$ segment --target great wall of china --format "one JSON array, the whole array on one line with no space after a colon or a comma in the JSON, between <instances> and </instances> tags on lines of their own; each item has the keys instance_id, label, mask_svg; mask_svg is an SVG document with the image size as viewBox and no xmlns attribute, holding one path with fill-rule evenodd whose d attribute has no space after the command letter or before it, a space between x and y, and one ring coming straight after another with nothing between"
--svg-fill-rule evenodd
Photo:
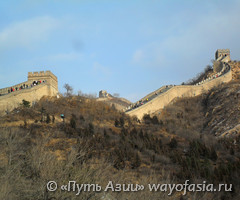
<instances>
[{"instance_id":1,"label":"great wall of china","mask_svg":"<svg viewBox=\"0 0 240 200\"><path fill-rule=\"evenodd\" d=\"M22 102L23 99L30 102L32 104L39 100L44 96L56 96L58 93L58 82L57 78L52 72L48 71L45 72L43 71L39 72L29 72L28 75L28 80L24 82L6 88L0 89L0 115L3 115L8 112L19 106Z\"/></svg>"},{"instance_id":2,"label":"great wall of china","mask_svg":"<svg viewBox=\"0 0 240 200\"><path fill-rule=\"evenodd\" d=\"M164 86L153 92L147 95L136 103L125 109L124 111L131 116L136 116L140 119L146 114L151 114L163 108L177 98L186 97L193 97L201 94L207 91L220 84L228 82L232 80L232 75L230 53L230 49L217 49L215 56L215 60L213 68L214 74L209 78L198 83L194 85L177 85L179 86L172 85ZM28 72L28 80L19 84L12 86L6 88L0 89L0 116L12 110L17 107L21 104L23 99L28 101L32 104L37 101L44 96L57 96L58 92L58 81L56 76L52 72L48 71L43 71L39 72Z\"/></svg>"},{"instance_id":3,"label":"great wall of china","mask_svg":"<svg viewBox=\"0 0 240 200\"><path fill-rule=\"evenodd\" d=\"M174 100L174 99L184 97L193 97L201 94L207 91L220 84L228 82L232 80L232 73L230 64L228 63L230 60L230 53L229 49L220 49L216 51L215 56L216 60L214 64L214 68L213 70L215 74L209 78L200 82L200 83L193 85L181 85L175 86L171 85L167 86L164 86L153 92L141 99L136 103L125 109L125 112L131 116L135 116L141 119L146 114L150 114L154 113L159 110L162 109Z\"/></svg>"}]
</instances>

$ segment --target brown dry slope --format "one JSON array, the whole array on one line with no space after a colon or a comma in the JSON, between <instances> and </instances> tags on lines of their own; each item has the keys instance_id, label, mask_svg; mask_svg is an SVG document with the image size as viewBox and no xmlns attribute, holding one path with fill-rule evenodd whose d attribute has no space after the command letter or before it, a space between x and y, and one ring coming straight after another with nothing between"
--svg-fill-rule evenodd
<instances>
[{"instance_id":1,"label":"brown dry slope","mask_svg":"<svg viewBox=\"0 0 240 200\"><path fill-rule=\"evenodd\" d=\"M106 98L98 98L97 101L101 101L111 105L111 106L114 105L117 110L123 111L123 109L124 109L130 105L131 105L131 102L126 99L122 98L112 97L108 97Z\"/></svg>"},{"instance_id":2,"label":"brown dry slope","mask_svg":"<svg viewBox=\"0 0 240 200\"><path fill-rule=\"evenodd\" d=\"M26 200L35 199L104 199L104 194L114 196L110 199L127 200L144 199L159 200L182 200L181 193L177 192L170 196L163 192L151 192L147 190L136 192L85 192L77 196L73 193L59 190L55 192L46 192L45 187L48 180L54 180L60 184L65 184L69 180L75 180L79 183L100 183L104 188L109 180L118 183L136 183L143 184L147 187L149 183L183 183L187 179L193 183L204 180L210 183L233 183L236 191L232 193L196 193L188 192L186 199L210 200L239 199L239 182L240 156L239 141L230 153L232 146L226 139L226 145L222 145L214 136L203 138L197 137L204 126L204 116L218 105L220 95L223 100L223 106L227 108L226 99L231 102L234 95L229 95L227 99L223 93L234 87L229 84L226 88L209 91L212 96L199 96L192 98L181 98L175 104L169 105L165 117L159 121L153 118L152 122L139 124L132 118L102 102L77 96L57 98L43 98L31 108L18 108L19 112L12 112L0 118L0 199L22 199ZM66 115L65 123L57 120L53 121L53 116L59 117L62 112ZM44 117L50 114L50 122ZM222 111L218 114L225 116L226 112ZM237 111L232 118L237 118ZM120 122L117 126L116 119Z\"/></svg>"},{"instance_id":3,"label":"brown dry slope","mask_svg":"<svg viewBox=\"0 0 240 200\"><path fill-rule=\"evenodd\" d=\"M174 133L188 138L193 137L199 137L199 134L208 134L223 137L236 137L240 135L240 80L235 80L228 83L220 85L201 95L191 98L186 98L176 99L170 104L163 109L159 110L152 114L152 116L156 115L162 122L167 128L169 133ZM197 134L194 136L195 132Z\"/></svg>"},{"instance_id":4,"label":"brown dry slope","mask_svg":"<svg viewBox=\"0 0 240 200\"><path fill-rule=\"evenodd\" d=\"M240 61L232 61L229 63L232 69L232 76L234 80L239 79L240 79Z\"/></svg>"},{"instance_id":5,"label":"brown dry slope","mask_svg":"<svg viewBox=\"0 0 240 200\"><path fill-rule=\"evenodd\" d=\"M230 136L239 135L240 133L240 80L236 80L229 83L213 89L210 93L206 94L205 100L206 104L205 103L206 131L207 131L218 136Z\"/></svg>"}]
</instances>

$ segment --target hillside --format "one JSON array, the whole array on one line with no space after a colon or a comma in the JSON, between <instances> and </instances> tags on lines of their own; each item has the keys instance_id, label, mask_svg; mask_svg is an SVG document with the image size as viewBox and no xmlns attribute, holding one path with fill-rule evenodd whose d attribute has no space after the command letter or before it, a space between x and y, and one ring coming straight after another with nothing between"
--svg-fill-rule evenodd
<instances>
[{"instance_id":1,"label":"hillside","mask_svg":"<svg viewBox=\"0 0 240 200\"><path fill-rule=\"evenodd\" d=\"M240 80L236 80L231 82L227 84L214 89L209 93L205 95L203 100L204 104L205 113L205 121L206 127L205 132L209 132L218 136L236 136L240 134L240 128L239 130L240 121L240 117L239 119L240 113Z\"/></svg>"},{"instance_id":2,"label":"hillside","mask_svg":"<svg viewBox=\"0 0 240 200\"><path fill-rule=\"evenodd\" d=\"M240 79L240 61L232 61L230 62L232 69L233 79L236 80L236 79Z\"/></svg>"},{"instance_id":3,"label":"hillside","mask_svg":"<svg viewBox=\"0 0 240 200\"><path fill-rule=\"evenodd\" d=\"M209 92L197 97L177 99L170 105L151 116L145 115L141 123L135 118L118 111L113 107L105 103L83 97L42 98L34 107L21 106L5 116L0 118L1 144L0 169L0 199L22 199L26 200L33 199L69 198L74 199L150 199L212 199L239 199L239 190L240 160L239 133L232 135L235 137L216 137L214 133L223 133L226 127L233 128L239 124L239 99L236 95L240 85L239 81L235 81L228 84L214 88ZM145 185L145 190L134 193L124 192L85 192L76 197L75 192L47 192L45 188L46 184L50 180L54 180L63 185L70 180L75 180L79 183L98 183L105 187L109 180L119 183L137 183ZM204 180L214 184L223 183L234 184L234 192L201 192L197 193L189 192L183 197L180 192L175 192L170 196L163 192L150 192L147 188L148 183L183 183L187 178L192 183L200 183ZM64 123L60 117L60 113L65 115Z\"/></svg>"},{"instance_id":4,"label":"hillside","mask_svg":"<svg viewBox=\"0 0 240 200\"><path fill-rule=\"evenodd\" d=\"M110 105L111 106L113 106L114 105L116 109L122 111L127 107L131 105L131 102L124 98L120 98L111 96L112 97L102 98L98 98L97 101L105 102L106 103Z\"/></svg>"},{"instance_id":5,"label":"hillside","mask_svg":"<svg viewBox=\"0 0 240 200\"><path fill-rule=\"evenodd\" d=\"M236 80L229 83L218 86L207 92L199 96L192 98L175 99L172 103L163 109L157 111L151 116L157 116L163 123L168 124L169 118L171 119L171 124L168 129L173 129L176 131L176 127L180 127L176 132L187 132L183 129L187 129L191 132L196 132L203 134L207 134L214 135L219 137L224 136L229 136L235 137L239 135L240 115L240 80Z\"/></svg>"}]
</instances>

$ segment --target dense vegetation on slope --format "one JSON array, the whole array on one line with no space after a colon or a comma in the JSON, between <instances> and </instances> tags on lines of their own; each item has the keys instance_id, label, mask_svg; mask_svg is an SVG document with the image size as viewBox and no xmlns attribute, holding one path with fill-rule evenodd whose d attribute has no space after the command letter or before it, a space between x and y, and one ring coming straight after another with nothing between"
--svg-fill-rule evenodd
<instances>
[{"instance_id":1,"label":"dense vegetation on slope","mask_svg":"<svg viewBox=\"0 0 240 200\"><path fill-rule=\"evenodd\" d=\"M31 108L25 104L4 117L0 119L0 175L0 199L58 199L100 199L107 195L111 199L187 199L187 196L191 199L239 199L239 191L240 159L239 136L219 138L215 136L216 130L223 132L225 127L235 127L239 122L239 98L238 94L240 83L236 81L214 89L199 97L178 100L153 116L145 115L143 121L139 122L136 118L132 118L105 103L82 97L64 97L57 99L44 98ZM183 183L187 178L193 183L201 183L205 180L209 183L234 183L234 192L223 192L189 193L183 197L180 192L169 196L162 192L151 192L147 189L139 192L85 192L76 197L75 192L47 192L46 183L51 179L61 184L66 184L73 179L80 183L98 183L104 187L111 180L117 183L135 183L144 184L146 188L148 183ZM64 123L60 117L60 113L65 115Z\"/></svg>"}]
</instances>

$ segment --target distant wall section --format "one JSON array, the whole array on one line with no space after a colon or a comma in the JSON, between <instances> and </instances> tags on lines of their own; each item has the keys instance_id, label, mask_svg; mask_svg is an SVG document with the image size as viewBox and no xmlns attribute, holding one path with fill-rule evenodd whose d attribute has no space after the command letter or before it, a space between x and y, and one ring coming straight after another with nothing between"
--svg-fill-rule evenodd
<instances>
[{"instance_id":1,"label":"distant wall section","mask_svg":"<svg viewBox=\"0 0 240 200\"><path fill-rule=\"evenodd\" d=\"M218 49L215 54L215 60L213 64L213 70L215 73L220 72L223 67L224 63L229 63L227 62L231 61L230 56L230 50L228 49Z\"/></svg>"}]
</instances>

